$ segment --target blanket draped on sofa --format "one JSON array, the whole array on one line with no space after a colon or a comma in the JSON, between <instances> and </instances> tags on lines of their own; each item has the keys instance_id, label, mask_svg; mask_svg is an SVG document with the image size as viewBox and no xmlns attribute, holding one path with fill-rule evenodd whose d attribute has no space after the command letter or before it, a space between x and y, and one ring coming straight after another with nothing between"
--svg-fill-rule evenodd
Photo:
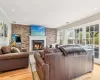
<instances>
[{"instance_id":1,"label":"blanket draped on sofa","mask_svg":"<svg viewBox=\"0 0 100 80\"><path fill-rule=\"evenodd\" d=\"M70 54L77 55L83 54L87 54L85 50L83 50L85 49L78 45L63 45L65 46L60 46L59 48L63 53L64 56L66 56Z\"/></svg>"}]
</instances>

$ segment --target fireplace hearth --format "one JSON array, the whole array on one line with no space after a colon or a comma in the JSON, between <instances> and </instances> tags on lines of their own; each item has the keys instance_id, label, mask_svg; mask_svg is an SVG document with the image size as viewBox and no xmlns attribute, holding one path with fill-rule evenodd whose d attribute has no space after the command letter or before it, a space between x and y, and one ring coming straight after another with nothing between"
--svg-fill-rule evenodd
<instances>
[{"instance_id":1,"label":"fireplace hearth","mask_svg":"<svg viewBox=\"0 0 100 80\"><path fill-rule=\"evenodd\" d=\"M32 49L35 50L43 50L44 46L44 40L34 40L32 41L33 47Z\"/></svg>"}]
</instances>

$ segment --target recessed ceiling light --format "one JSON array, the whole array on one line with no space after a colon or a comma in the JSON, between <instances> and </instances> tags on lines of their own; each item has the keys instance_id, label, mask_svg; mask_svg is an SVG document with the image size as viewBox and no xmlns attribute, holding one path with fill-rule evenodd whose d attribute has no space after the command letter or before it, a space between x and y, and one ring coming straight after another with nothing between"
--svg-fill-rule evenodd
<instances>
[{"instance_id":1,"label":"recessed ceiling light","mask_svg":"<svg viewBox=\"0 0 100 80\"><path fill-rule=\"evenodd\" d=\"M94 8L94 10L97 10L97 8Z\"/></svg>"},{"instance_id":2,"label":"recessed ceiling light","mask_svg":"<svg viewBox=\"0 0 100 80\"><path fill-rule=\"evenodd\" d=\"M70 22L65 22L68 24Z\"/></svg>"},{"instance_id":3,"label":"recessed ceiling light","mask_svg":"<svg viewBox=\"0 0 100 80\"><path fill-rule=\"evenodd\" d=\"M15 11L13 8L12 11Z\"/></svg>"},{"instance_id":4,"label":"recessed ceiling light","mask_svg":"<svg viewBox=\"0 0 100 80\"><path fill-rule=\"evenodd\" d=\"M24 21L27 21L27 18L25 18Z\"/></svg>"}]
</instances>

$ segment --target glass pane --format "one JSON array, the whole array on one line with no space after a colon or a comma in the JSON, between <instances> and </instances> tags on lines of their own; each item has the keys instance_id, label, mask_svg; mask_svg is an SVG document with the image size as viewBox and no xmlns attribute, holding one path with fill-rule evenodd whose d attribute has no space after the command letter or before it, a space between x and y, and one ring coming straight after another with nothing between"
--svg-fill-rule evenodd
<instances>
[{"instance_id":1,"label":"glass pane","mask_svg":"<svg viewBox=\"0 0 100 80\"><path fill-rule=\"evenodd\" d=\"M86 38L90 38L90 33L88 32L86 32Z\"/></svg>"},{"instance_id":2,"label":"glass pane","mask_svg":"<svg viewBox=\"0 0 100 80\"><path fill-rule=\"evenodd\" d=\"M79 38L82 39L82 32L83 31L79 32Z\"/></svg>"},{"instance_id":3,"label":"glass pane","mask_svg":"<svg viewBox=\"0 0 100 80\"><path fill-rule=\"evenodd\" d=\"M93 44L93 40L94 39L90 38L90 44Z\"/></svg>"},{"instance_id":4,"label":"glass pane","mask_svg":"<svg viewBox=\"0 0 100 80\"><path fill-rule=\"evenodd\" d=\"M94 31L94 25L93 25L91 26L90 27L90 31Z\"/></svg>"},{"instance_id":5,"label":"glass pane","mask_svg":"<svg viewBox=\"0 0 100 80\"><path fill-rule=\"evenodd\" d=\"M77 43L80 44L80 40L78 38Z\"/></svg>"},{"instance_id":6,"label":"glass pane","mask_svg":"<svg viewBox=\"0 0 100 80\"><path fill-rule=\"evenodd\" d=\"M95 45L99 45L99 37L95 37L94 44Z\"/></svg>"},{"instance_id":7,"label":"glass pane","mask_svg":"<svg viewBox=\"0 0 100 80\"><path fill-rule=\"evenodd\" d=\"M94 51L100 52L99 51L99 46L94 46Z\"/></svg>"},{"instance_id":8,"label":"glass pane","mask_svg":"<svg viewBox=\"0 0 100 80\"><path fill-rule=\"evenodd\" d=\"M77 29L77 33L79 33L79 29Z\"/></svg>"},{"instance_id":9,"label":"glass pane","mask_svg":"<svg viewBox=\"0 0 100 80\"><path fill-rule=\"evenodd\" d=\"M77 37L78 39L80 35L79 30L80 29L77 29Z\"/></svg>"},{"instance_id":10,"label":"glass pane","mask_svg":"<svg viewBox=\"0 0 100 80\"><path fill-rule=\"evenodd\" d=\"M98 31L99 29L99 24L96 24L95 27L95 31Z\"/></svg>"},{"instance_id":11,"label":"glass pane","mask_svg":"<svg viewBox=\"0 0 100 80\"><path fill-rule=\"evenodd\" d=\"M82 28L80 28L80 31L82 31Z\"/></svg>"},{"instance_id":12,"label":"glass pane","mask_svg":"<svg viewBox=\"0 0 100 80\"><path fill-rule=\"evenodd\" d=\"M95 45L97 46L94 46L94 52L95 58L99 58L99 46Z\"/></svg>"},{"instance_id":13,"label":"glass pane","mask_svg":"<svg viewBox=\"0 0 100 80\"><path fill-rule=\"evenodd\" d=\"M94 56L95 58L99 58L99 52L94 52Z\"/></svg>"},{"instance_id":14,"label":"glass pane","mask_svg":"<svg viewBox=\"0 0 100 80\"><path fill-rule=\"evenodd\" d=\"M68 42L68 44L73 44L73 40L69 39Z\"/></svg>"},{"instance_id":15,"label":"glass pane","mask_svg":"<svg viewBox=\"0 0 100 80\"><path fill-rule=\"evenodd\" d=\"M90 26L86 27L86 32L89 32L89 27Z\"/></svg>"},{"instance_id":16,"label":"glass pane","mask_svg":"<svg viewBox=\"0 0 100 80\"><path fill-rule=\"evenodd\" d=\"M94 36L94 32L90 32L90 38L93 38Z\"/></svg>"},{"instance_id":17,"label":"glass pane","mask_svg":"<svg viewBox=\"0 0 100 80\"><path fill-rule=\"evenodd\" d=\"M82 45L85 45L85 39L82 40Z\"/></svg>"},{"instance_id":18,"label":"glass pane","mask_svg":"<svg viewBox=\"0 0 100 80\"><path fill-rule=\"evenodd\" d=\"M75 39L75 44L77 44L77 39Z\"/></svg>"},{"instance_id":19,"label":"glass pane","mask_svg":"<svg viewBox=\"0 0 100 80\"><path fill-rule=\"evenodd\" d=\"M97 37L99 37L99 31L98 31L94 33L94 38Z\"/></svg>"},{"instance_id":20,"label":"glass pane","mask_svg":"<svg viewBox=\"0 0 100 80\"><path fill-rule=\"evenodd\" d=\"M80 44L82 44L82 39L80 39Z\"/></svg>"},{"instance_id":21,"label":"glass pane","mask_svg":"<svg viewBox=\"0 0 100 80\"><path fill-rule=\"evenodd\" d=\"M64 44L63 43L62 39L61 41L60 39L60 45Z\"/></svg>"},{"instance_id":22,"label":"glass pane","mask_svg":"<svg viewBox=\"0 0 100 80\"><path fill-rule=\"evenodd\" d=\"M89 44L89 39L86 39L86 44Z\"/></svg>"},{"instance_id":23,"label":"glass pane","mask_svg":"<svg viewBox=\"0 0 100 80\"><path fill-rule=\"evenodd\" d=\"M75 28L75 38L77 38L77 30Z\"/></svg>"}]
</instances>

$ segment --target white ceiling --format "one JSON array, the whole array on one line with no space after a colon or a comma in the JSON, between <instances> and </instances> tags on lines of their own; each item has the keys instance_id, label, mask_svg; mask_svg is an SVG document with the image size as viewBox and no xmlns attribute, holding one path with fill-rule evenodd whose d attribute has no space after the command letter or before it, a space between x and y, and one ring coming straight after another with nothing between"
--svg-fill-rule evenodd
<instances>
[{"instance_id":1,"label":"white ceiling","mask_svg":"<svg viewBox=\"0 0 100 80\"><path fill-rule=\"evenodd\" d=\"M5 12L11 21L11 22L14 21L17 23L22 24L28 24L28 25L32 24L43 25L47 27L53 27L51 28L60 27L61 25L65 25L67 21L68 22L70 23L77 20L78 20L95 13L99 11L100 9L100 0L0 0L0 5L1 7Z\"/></svg>"}]
</instances>

